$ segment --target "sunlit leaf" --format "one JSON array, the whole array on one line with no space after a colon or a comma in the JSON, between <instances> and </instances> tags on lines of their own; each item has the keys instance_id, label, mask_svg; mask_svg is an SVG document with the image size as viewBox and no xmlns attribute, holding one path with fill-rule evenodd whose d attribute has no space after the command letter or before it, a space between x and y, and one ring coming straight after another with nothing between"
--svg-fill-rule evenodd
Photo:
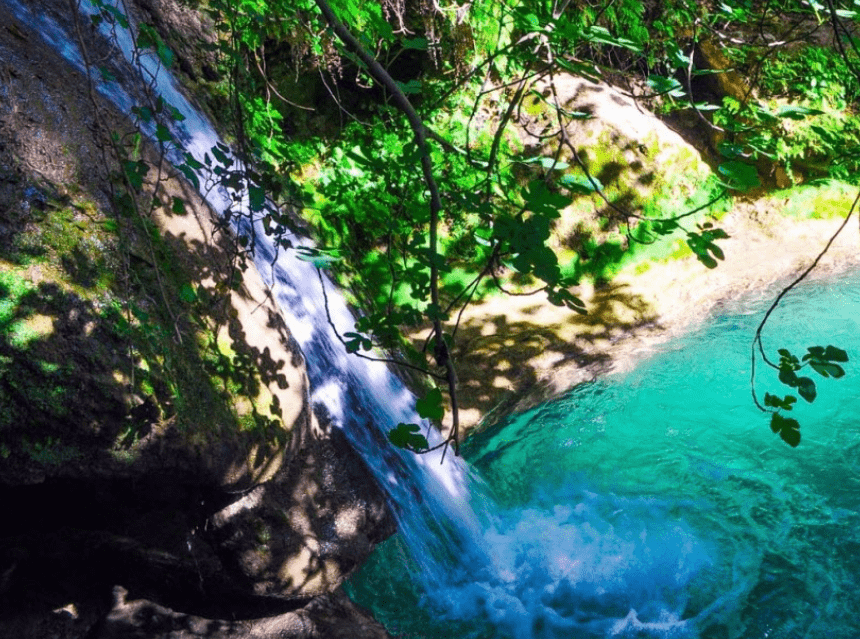
<instances>
[{"instance_id":1,"label":"sunlit leaf","mask_svg":"<svg viewBox=\"0 0 860 639\"><path fill-rule=\"evenodd\" d=\"M672 97L682 98L686 96L686 93L678 80L656 75L652 75L648 77L648 85L653 89L655 93L668 95Z\"/></svg>"},{"instance_id":2,"label":"sunlit leaf","mask_svg":"<svg viewBox=\"0 0 860 639\"><path fill-rule=\"evenodd\" d=\"M810 116L817 115L821 115L823 111L798 105L786 105L781 107L780 107L776 114L779 117L795 120L802 120Z\"/></svg>"},{"instance_id":3,"label":"sunlit leaf","mask_svg":"<svg viewBox=\"0 0 860 639\"><path fill-rule=\"evenodd\" d=\"M536 163L547 169L563 170L569 168L569 164L565 162L552 157L534 157L519 161L523 164L529 164Z\"/></svg>"},{"instance_id":4,"label":"sunlit leaf","mask_svg":"<svg viewBox=\"0 0 860 639\"><path fill-rule=\"evenodd\" d=\"M594 176L588 177L583 175L565 174L559 180L560 183L572 191L582 194L588 194L604 189L603 184Z\"/></svg>"}]
</instances>

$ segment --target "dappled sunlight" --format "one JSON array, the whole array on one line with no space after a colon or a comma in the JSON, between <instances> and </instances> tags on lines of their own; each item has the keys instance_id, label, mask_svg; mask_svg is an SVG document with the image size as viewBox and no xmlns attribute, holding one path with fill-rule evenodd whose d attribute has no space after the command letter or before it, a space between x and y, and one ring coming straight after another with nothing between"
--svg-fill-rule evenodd
<instances>
[{"instance_id":1,"label":"dappled sunlight","mask_svg":"<svg viewBox=\"0 0 860 639\"><path fill-rule=\"evenodd\" d=\"M522 410L607 370L629 370L644 354L706 318L713 309L726 301L772 285L797 273L810 264L840 222L839 218L782 221L781 212L787 202L772 196L751 202L735 201L732 210L719 221L730 237L719 242L726 256L715 269L708 269L692 255L632 262L619 270L610 280L596 283L585 281L576 293L586 302L587 316L550 304L544 296L490 296L465 310L457 334L457 361L460 390L461 419L467 428L513 410ZM852 229L838 238L812 277L830 275L858 262L858 230ZM823 187L822 197L829 197L830 187ZM814 199L806 187L804 198Z\"/></svg>"},{"instance_id":2,"label":"dappled sunlight","mask_svg":"<svg viewBox=\"0 0 860 639\"><path fill-rule=\"evenodd\" d=\"M524 402L535 402L564 390L573 379L558 380L554 377L563 369L574 367L589 377L610 363L612 345L634 330L653 325L656 317L647 302L621 285L606 285L583 297L589 310L588 315L581 315L562 307L553 306L542 296L518 297L493 296L467 309L458 330L455 354L460 382L459 400L463 419L469 426L474 426L473 415L480 419L525 406Z\"/></svg>"}]
</instances>

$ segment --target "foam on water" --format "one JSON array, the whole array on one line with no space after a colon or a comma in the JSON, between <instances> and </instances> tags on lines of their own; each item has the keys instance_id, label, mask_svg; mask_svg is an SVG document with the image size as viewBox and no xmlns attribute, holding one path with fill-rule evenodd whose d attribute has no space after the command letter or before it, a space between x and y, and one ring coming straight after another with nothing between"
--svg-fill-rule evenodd
<instances>
[{"instance_id":1,"label":"foam on water","mask_svg":"<svg viewBox=\"0 0 860 639\"><path fill-rule=\"evenodd\" d=\"M761 303L729 310L700 331L678 340L631 372L587 384L563 398L512 418L468 441L464 451L494 491L501 508L485 528L483 543L494 563L490 570L463 572L453 565L448 583L430 591L391 571L399 552L393 543L352 582L353 595L404 636L539 639L627 637L726 639L856 639L860 606L855 594L860 585L855 563L860 541L860 406L853 378L860 353L860 279L856 275L804 287L775 314L766 332L766 344L802 353L808 345L835 343L849 353L848 375L842 381L819 378L816 404L796 408L804 440L795 450L770 432L767 418L755 409L749 395L748 362L750 341L763 311ZM432 613L413 621L414 611L402 615L386 602L411 599ZM780 390L775 374L762 372L759 392Z\"/></svg>"}]
</instances>

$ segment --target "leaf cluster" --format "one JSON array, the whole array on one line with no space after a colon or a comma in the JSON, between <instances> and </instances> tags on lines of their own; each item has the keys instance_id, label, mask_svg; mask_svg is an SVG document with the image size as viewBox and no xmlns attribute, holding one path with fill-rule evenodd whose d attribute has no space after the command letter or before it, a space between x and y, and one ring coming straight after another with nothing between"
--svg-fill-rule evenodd
<instances>
[{"instance_id":1,"label":"leaf cluster","mask_svg":"<svg viewBox=\"0 0 860 639\"><path fill-rule=\"evenodd\" d=\"M779 349L778 377L780 382L793 389L808 403L814 402L818 394L815 381L807 376L798 375L799 371L808 366L816 373L825 378L841 378L846 373L840 364L848 362L848 356L846 351L831 345L825 347L817 346L808 347L806 354L800 359L786 349ZM797 397L790 394L780 397L766 392L764 399L765 408L773 409L770 423L772 431L792 447L798 446L801 440L800 425L797 420L785 417L780 411L787 412L792 411L797 401Z\"/></svg>"},{"instance_id":2,"label":"leaf cluster","mask_svg":"<svg viewBox=\"0 0 860 639\"><path fill-rule=\"evenodd\" d=\"M819 46L772 47L757 40L751 26L771 29L780 16L799 16L798 24L827 17L827 7L815 2L726 0L716 5L675 0L659 4L630 0L589 0L579 3L551 0L476 1L461 12L428 4L415 15L396 2L344 0L211 0L207 6L219 38L212 47L221 62L222 120L231 123L234 151L217 145L200 161L185 153L177 166L193 184L227 187L235 199L225 224L238 215L262 218L267 231L282 234L289 220L278 205L288 199L297 202L320 247L302 251L300 256L334 272L363 313L353 330L341 335L348 352L373 358L382 350L437 379L454 379L452 363L460 314L469 304L487 294L543 293L550 302L585 314L586 307L575 291L579 274L561 263L552 235L564 209L578 196L601 201L611 223L626 225L628 241L646 243L656 236L682 233L688 247L708 269L726 257L717 242L729 236L710 221L687 227L683 219L697 211L647 218L612 199L567 136L568 127L590 115L567 111L553 94L556 74L565 73L594 80L609 78L649 89L648 99L670 109L689 109L707 126L720 131L717 198L762 187L757 166L765 159L832 175L857 176L860 129L851 109L858 92L850 57ZM696 48L704 39L737 40L739 34L749 39L730 57L754 79L746 97L700 97L697 84L729 69L697 68ZM330 136L289 135L311 119L278 82L289 65L298 74L316 73L344 121ZM841 377L843 350L812 347L802 360L780 353L780 380L809 403L817 397L815 382L797 372L807 365L822 376ZM510 125L523 111L527 95L559 120L541 133L550 150L525 155ZM799 425L779 413L790 411L797 398L766 395L765 406L772 411L771 425L790 446L800 442ZM449 385L447 398L435 386L417 402L420 417L441 422L447 403L456 409L456 390ZM136 113L166 150L175 146L164 105ZM401 424L389 436L393 444L419 452L428 446L417 425ZM142 27L137 42L168 67L174 59L156 31ZM124 180L136 191L144 185L147 167L132 156L123 164ZM624 251L588 236L581 243L597 254ZM416 326L430 330L422 345L405 338ZM348 45L332 20L346 25L357 43ZM538 77L552 90L538 94L530 89ZM95 20L123 20L105 7ZM812 89L801 95L802 79L812 76ZM846 4L837 18L854 20Z\"/></svg>"}]
</instances>

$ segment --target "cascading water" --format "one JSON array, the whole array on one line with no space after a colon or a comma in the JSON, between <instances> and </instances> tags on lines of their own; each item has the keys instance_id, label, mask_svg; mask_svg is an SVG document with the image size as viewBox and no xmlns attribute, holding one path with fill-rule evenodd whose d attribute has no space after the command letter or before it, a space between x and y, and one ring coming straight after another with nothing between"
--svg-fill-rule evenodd
<instances>
[{"instance_id":1,"label":"cascading water","mask_svg":"<svg viewBox=\"0 0 860 639\"><path fill-rule=\"evenodd\" d=\"M851 427L858 410L848 383L822 387L815 409L802 415L804 442L797 451L781 444L750 405L746 378L748 345L757 318L743 308L646 362L631 374L591 384L558 401L513 419L470 442L465 451L493 488L497 502L491 513L470 502L487 500L471 470L450 457L443 466L437 458L406 455L387 444L384 431L402 421L415 421L412 397L384 366L350 357L329 327L317 271L290 251L279 250L255 222L255 261L307 358L315 399L345 432L390 495L401 533L384 545L352 586L353 595L399 632L418 637L529 638L584 637L701 637L705 639L857 638L860 608L854 595L860 586L851 562L860 546L859 445ZM140 58L157 91L186 118L172 133L198 161L219 141L213 129L182 96L154 57ZM47 16L8 0L0 0L21 20L40 30L57 51L82 70L84 64L69 32L69 16ZM804 337L803 345L834 342L847 349L857 334L860 300L817 299L810 308L848 308L837 326L814 317L821 335ZM332 321L341 332L352 329L352 316L327 283ZM112 83L99 88L127 112L136 94ZM233 204L229 194L216 190L207 193L216 211ZM119 47L130 60L134 51L119 28ZM795 323L806 307L786 311ZM776 319L769 330L780 335Z\"/></svg>"},{"instance_id":2,"label":"cascading water","mask_svg":"<svg viewBox=\"0 0 860 639\"><path fill-rule=\"evenodd\" d=\"M324 411L334 425L342 428L353 446L363 457L388 495L402 536L415 541L413 553L422 563L422 571L428 583L446 578L436 572L436 559L471 549L474 561L487 562L478 545L465 542L478 532L478 522L471 504L470 470L451 455L443 465L440 460L441 451L419 457L389 445L386 433L400 422L417 423L420 419L414 410L414 398L384 364L350 356L330 326L329 318L341 334L354 329L354 320L345 303L325 276L320 277L315 265L297 258L295 251L284 251L266 232L261 221L243 217L240 231L254 238L253 256L256 267L272 292L293 335L305 355L315 405ZM179 163L186 152L207 166L206 156L217 145L226 150L210 122L189 103L154 54L136 50L129 31L104 20L99 28L118 54L111 62L118 77L145 83L148 89L175 109L182 117L166 123L180 147L170 158ZM74 37L73 16L61 14L51 16L10 0L0 0L15 17L39 31L50 45L79 70L86 72L85 62ZM98 90L121 110L129 113L141 89L96 78ZM242 203L242 196L222 188L211 188L204 175L201 179L201 193L219 214ZM88 26L97 9L87 0L78 4ZM119 0L111 5L125 16L125 5ZM311 243L292 236L287 238L295 245Z\"/></svg>"}]
</instances>

